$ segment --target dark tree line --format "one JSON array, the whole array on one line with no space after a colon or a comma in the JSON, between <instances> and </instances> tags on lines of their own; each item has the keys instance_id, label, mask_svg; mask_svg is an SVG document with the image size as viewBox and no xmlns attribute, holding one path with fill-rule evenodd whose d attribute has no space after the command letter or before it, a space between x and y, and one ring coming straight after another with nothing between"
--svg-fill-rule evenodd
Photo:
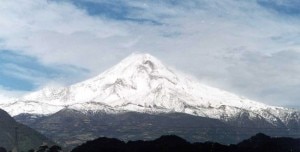
<instances>
[{"instance_id":1,"label":"dark tree line","mask_svg":"<svg viewBox=\"0 0 300 152\"><path fill-rule=\"evenodd\" d=\"M183 139L179 137L175 136L163 136L155 140L151 141L134 141L124 142L117 139L105 138L99 138L93 141L89 141L79 146L72 150L72 152L300 152L300 139L284 138L272 138L263 134L257 134L249 139L235 145L224 145L217 143L210 142L200 143L190 143Z\"/></svg>"}]
</instances>

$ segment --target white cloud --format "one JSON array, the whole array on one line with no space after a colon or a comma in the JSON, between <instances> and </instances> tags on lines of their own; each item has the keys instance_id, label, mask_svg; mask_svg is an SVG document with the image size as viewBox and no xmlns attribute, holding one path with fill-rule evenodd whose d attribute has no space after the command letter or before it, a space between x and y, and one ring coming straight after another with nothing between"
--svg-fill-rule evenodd
<instances>
[{"instance_id":1,"label":"white cloud","mask_svg":"<svg viewBox=\"0 0 300 152\"><path fill-rule=\"evenodd\" d=\"M41 0L16 0L14 1L2 1L0 7L0 39L4 41L0 44L2 48L21 52L36 57L41 62L48 65L67 64L86 68L91 71L90 76L101 72L132 52L141 51L149 52L171 65L195 75L202 81L229 90L260 100L274 104L286 105L287 101L295 102L300 96L292 94L294 98L288 98L289 94L281 93L277 90L272 93L274 82L283 88L278 90L288 90L287 84L292 80L287 78L293 76L292 82L300 85L300 80L292 74L300 74L300 65L296 64L289 68L290 60L285 60L286 65L280 69L276 69L275 65L282 62L276 59L268 60L270 56L276 56L277 53L285 50L299 52L300 47L299 32L299 18L284 18L265 9L254 1L239 1L229 0L219 1L215 0L183 1L177 5L162 1L125 1L126 5L140 9L130 11L127 15L131 18L152 20L161 23L161 25L154 25L150 23L143 23L112 19L102 16L90 16L87 11L78 8L70 3ZM266 91L270 93L270 97L263 95ZM275 93L280 100L274 98ZM299 86L294 88L300 91ZM277 74L281 76L270 77ZM281 69L286 72L281 73ZM105 2L112 3L110 0ZM249 60L253 58L258 60Z\"/></svg>"},{"instance_id":2,"label":"white cloud","mask_svg":"<svg viewBox=\"0 0 300 152\"><path fill-rule=\"evenodd\" d=\"M0 12L1 27L0 32L1 38L5 41L2 46L7 49L24 52L26 54L34 56L44 63L52 64L53 63L71 64L89 68L92 69L96 69L95 65L100 63L95 60L96 59L105 56L111 50L116 50L119 44L114 44L114 42L123 41L123 43L128 42L123 37L127 35L126 31L117 23L106 21L88 16L85 11L77 9L75 6L65 3L59 3L36 0L30 1L18 0L20 1L6 1L1 4ZM18 4L22 2L22 6Z\"/></svg>"}]
</instances>

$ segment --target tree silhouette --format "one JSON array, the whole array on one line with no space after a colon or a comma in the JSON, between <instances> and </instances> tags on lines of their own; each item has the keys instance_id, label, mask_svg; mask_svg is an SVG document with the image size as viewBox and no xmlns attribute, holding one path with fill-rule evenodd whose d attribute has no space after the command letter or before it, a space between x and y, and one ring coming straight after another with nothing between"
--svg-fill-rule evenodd
<instances>
[{"instance_id":1,"label":"tree silhouette","mask_svg":"<svg viewBox=\"0 0 300 152\"><path fill-rule=\"evenodd\" d=\"M50 147L48 151L49 152L59 152L63 149L62 148L56 145L55 145L51 147Z\"/></svg>"},{"instance_id":2,"label":"tree silhouette","mask_svg":"<svg viewBox=\"0 0 300 152\"><path fill-rule=\"evenodd\" d=\"M5 148L1 147L0 148L0 152L7 152L7 150Z\"/></svg>"},{"instance_id":3,"label":"tree silhouette","mask_svg":"<svg viewBox=\"0 0 300 152\"><path fill-rule=\"evenodd\" d=\"M37 151L38 152L46 152L46 151L49 147L46 145L42 145L44 146L40 146Z\"/></svg>"}]
</instances>

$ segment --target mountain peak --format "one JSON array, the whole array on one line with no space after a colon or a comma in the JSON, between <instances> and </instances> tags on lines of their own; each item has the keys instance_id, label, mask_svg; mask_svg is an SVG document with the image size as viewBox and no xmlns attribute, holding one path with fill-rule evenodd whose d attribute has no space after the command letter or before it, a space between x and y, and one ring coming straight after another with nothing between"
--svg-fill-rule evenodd
<instances>
[{"instance_id":1,"label":"mountain peak","mask_svg":"<svg viewBox=\"0 0 300 152\"><path fill-rule=\"evenodd\" d=\"M147 102L146 95L150 93L156 92L160 89L166 89L173 88L176 86L170 86L178 84L178 78L176 74L162 63L162 62L153 56L149 54L134 53L126 58L116 65L93 79L88 80L83 84L79 82L80 86L91 86L96 90L103 89L98 93L102 94L100 98L98 97L94 98L94 100L98 100L108 104L116 106L117 105L131 104L138 105L143 105ZM133 98L135 96L140 96L139 102L138 100ZM141 99L142 96L145 100ZM151 96L152 100L154 100Z\"/></svg>"},{"instance_id":2,"label":"mountain peak","mask_svg":"<svg viewBox=\"0 0 300 152\"><path fill-rule=\"evenodd\" d=\"M117 70L122 70L129 69L129 67L135 68L139 70L150 70L152 71L158 68L165 69L167 68L162 64L162 62L153 56L149 54L145 53L133 53L124 59L118 64L111 69L109 70L115 69L113 70L119 69Z\"/></svg>"},{"instance_id":3,"label":"mountain peak","mask_svg":"<svg viewBox=\"0 0 300 152\"><path fill-rule=\"evenodd\" d=\"M106 79L111 82L110 84L114 83L115 84L120 84L131 83L131 84L135 83L135 85L133 86L142 86L141 84L147 83L148 87L149 86L154 83L152 82L158 79L163 79L171 81L174 83L176 83L173 81L177 81L177 77L172 70L171 70L167 67L159 60L153 56L149 54L141 53L134 53L129 56L113 67L106 71L101 74L95 78L90 80L94 82L101 79L101 80Z\"/></svg>"},{"instance_id":4,"label":"mountain peak","mask_svg":"<svg viewBox=\"0 0 300 152\"><path fill-rule=\"evenodd\" d=\"M120 63L129 62L140 62L142 63L147 61L156 62L161 64L161 62L155 57L147 53L133 53L127 57L120 62Z\"/></svg>"},{"instance_id":5,"label":"mountain peak","mask_svg":"<svg viewBox=\"0 0 300 152\"><path fill-rule=\"evenodd\" d=\"M129 58L142 59L152 59L150 58L154 59L152 58L157 59L155 57L148 53L133 53L126 58L125 59Z\"/></svg>"}]
</instances>

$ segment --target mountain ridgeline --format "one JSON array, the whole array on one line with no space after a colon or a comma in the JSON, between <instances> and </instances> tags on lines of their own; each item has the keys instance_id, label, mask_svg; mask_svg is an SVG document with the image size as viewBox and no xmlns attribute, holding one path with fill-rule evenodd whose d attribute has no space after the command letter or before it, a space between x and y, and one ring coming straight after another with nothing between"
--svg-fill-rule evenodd
<instances>
[{"instance_id":1,"label":"mountain ridgeline","mask_svg":"<svg viewBox=\"0 0 300 152\"><path fill-rule=\"evenodd\" d=\"M229 92L202 84L193 78L169 68L156 58L148 54L134 54L126 58L116 65L96 77L65 87L48 87L24 96L14 102L4 104L0 104L0 108L3 108L16 118L17 121L26 124L42 133L66 146L74 146L86 141L102 136L114 137L126 140L145 139L153 139L165 134L177 134L191 141L215 141L223 143L236 143L251 136L259 132L267 133L272 136L281 136L300 137L300 112L292 109L267 105L262 103L244 98Z\"/></svg>"}]
</instances>

